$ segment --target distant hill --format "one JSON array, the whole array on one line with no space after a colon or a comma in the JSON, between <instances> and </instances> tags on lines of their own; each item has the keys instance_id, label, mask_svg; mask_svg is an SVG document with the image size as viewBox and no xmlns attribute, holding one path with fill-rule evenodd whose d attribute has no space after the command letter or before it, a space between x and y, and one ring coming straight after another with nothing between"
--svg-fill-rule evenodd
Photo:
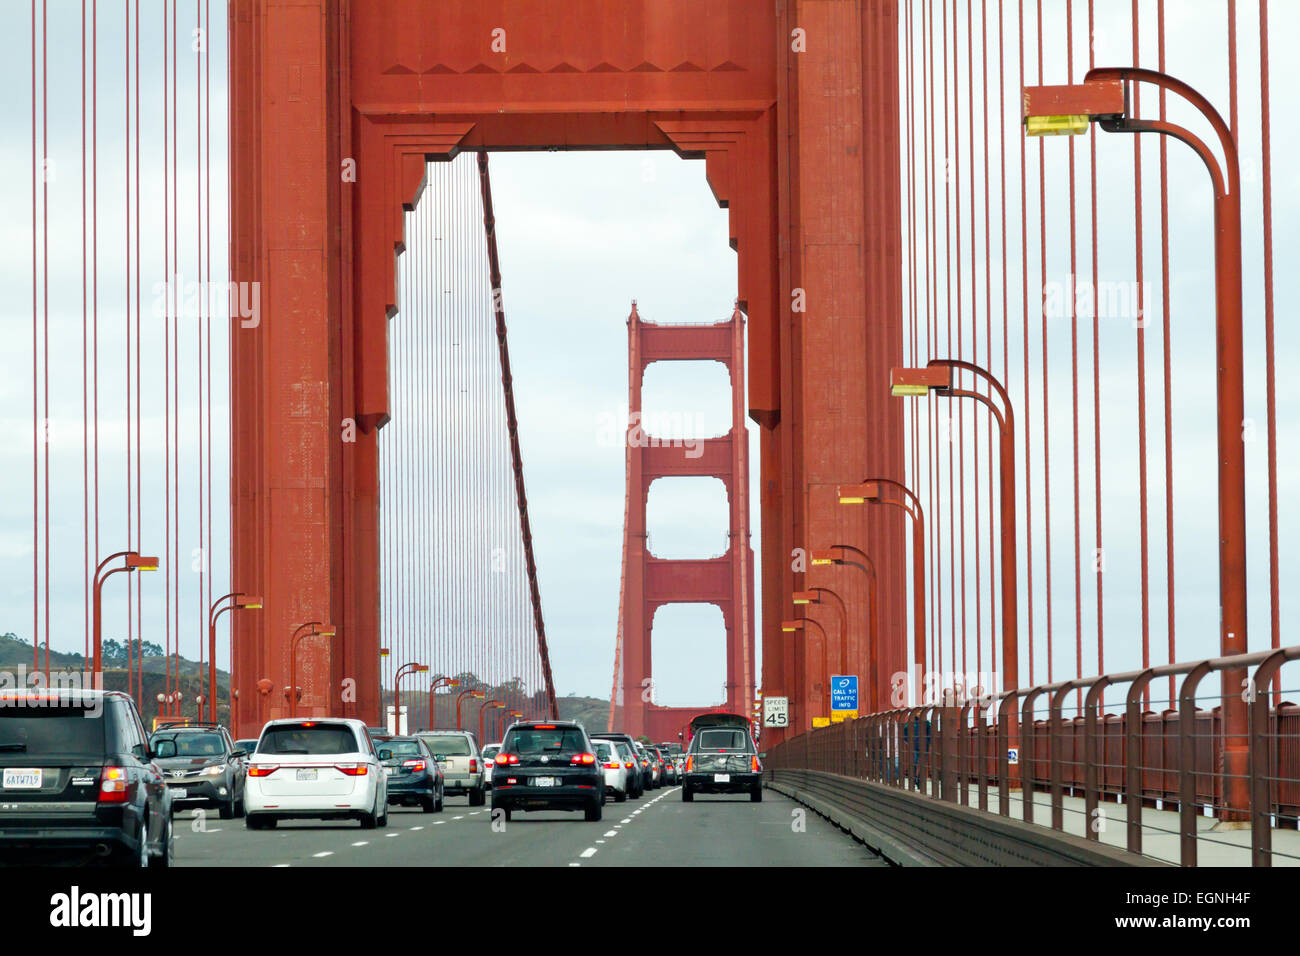
<instances>
[{"instance_id":1,"label":"distant hill","mask_svg":"<svg viewBox=\"0 0 1300 956\"><path fill-rule=\"evenodd\" d=\"M575 696L557 697L558 716L560 719L580 721L588 733L599 733L608 731L609 701L605 699Z\"/></svg>"},{"instance_id":2,"label":"distant hill","mask_svg":"<svg viewBox=\"0 0 1300 956\"><path fill-rule=\"evenodd\" d=\"M156 695L167 691L167 657L157 647L146 642L144 646L144 685L141 717L148 729L159 710ZM597 698L569 696L557 698L560 719L579 720L590 733L607 731L609 701ZM195 698L206 684L206 663L201 676L199 664L182 656L170 659L174 691L178 685L184 699L183 714L194 717L197 709ZM444 692L438 695L437 712L432 720L428 718L425 694L411 693L408 688L402 699L411 707L412 727L455 726L451 701L455 695ZM10 634L0 634L0 670L12 675L31 674L33 661L32 644ZM117 642L104 641L105 665L104 681L106 689L126 691L128 686L125 658L116 658L109 652L125 653ZM510 683L487 686L470 673L460 675L460 688L481 687L490 696L506 700L522 710L527 695ZM50 672L81 672L84 660L82 653L67 653L50 650ZM218 720L224 723L229 721L229 673L217 668ZM464 704L465 727L474 727L477 717L477 704L467 699ZM381 696L384 706L392 703L392 691L386 688ZM42 671L45 663L43 646L40 655ZM9 677L4 686L13 686L14 677Z\"/></svg>"}]
</instances>

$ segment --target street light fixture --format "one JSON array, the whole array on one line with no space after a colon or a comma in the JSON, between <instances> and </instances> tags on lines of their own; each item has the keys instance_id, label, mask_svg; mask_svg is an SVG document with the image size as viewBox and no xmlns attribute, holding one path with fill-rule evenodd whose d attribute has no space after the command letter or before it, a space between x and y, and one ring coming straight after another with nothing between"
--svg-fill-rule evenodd
<instances>
[{"instance_id":1,"label":"street light fixture","mask_svg":"<svg viewBox=\"0 0 1300 956\"><path fill-rule=\"evenodd\" d=\"M457 679L444 676L440 676L431 682L428 691L427 720L430 726L426 729L434 730L434 691L440 687L458 687L461 682Z\"/></svg>"},{"instance_id":2,"label":"street light fixture","mask_svg":"<svg viewBox=\"0 0 1300 956\"><path fill-rule=\"evenodd\" d=\"M484 717L486 710L490 708L503 709L506 707L505 702L498 699L486 700L480 707L479 718L479 740L484 740Z\"/></svg>"},{"instance_id":3,"label":"street light fixture","mask_svg":"<svg viewBox=\"0 0 1300 956\"><path fill-rule=\"evenodd\" d=\"M868 597L870 608L868 665L870 677L868 682L872 712L879 711L879 620L878 587L875 565L871 558L860 549L847 545L834 545L830 549L812 552L810 558L812 565L850 565L860 569L868 575ZM861 558L864 563L849 560L847 556L850 552Z\"/></svg>"},{"instance_id":4,"label":"street light fixture","mask_svg":"<svg viewBox=\"0 0 1300 956\"><path fill-rule=\"evenodd\" d=\"M915 704L919 707L923 703L924 671L926 656L926 615L925 592L926 582L924 513L919 499L904 483L888 478L874 478L857 485L842 485L838 487L839 504L844 505L857 505L869 502L891 505L903 509L912 519L913 533L912 556L913 615L914 621L913 655L916 674L916 689ZM902 494L902 499L883 496L883 487L892 487Z\"/></svg>"},{"instance_id":5,"label":"street light fixture","mask_svg":"<svg viewBox=\"0 0 1300 956\"><path fill-rule=\"evenodd\" d=\"M1181 141L1193 149L1207 167L1214 195L1214 227L1217 427L1219 528L1220 646L1223 657L1244 653L1247 649L1245 474L1245 447L1240 431L1244 415L1244 355L1242 321L1242 275L1240 177L1238 147L1230 127L1205 97L1185 83L1159 71L1132 67L1092 68L1080 84L1062 87L1027 87L1023 92L1023 115L1027 135L1032 135L1062 109L1097 122L1104 131L1126 133L1155 132ZM1225 821L1242 821L1248 802L1247 705L1239 691L1247 680L1244 668L1221 671L1224 718L1224 767L1228 779ZM1144 81L1176 96L1201 113L1210 124L1224 153L1222 165L1206 143L1186 128L1163 120L1142 120L1130 115L1129 86Z\"/></svg>"},{"instance_id":6,"label":"street light fixture","mask_svg":"<svg viewBox=\"0 0 1300 956\"><path fill-rule=\"evenodd\" d=\"M970 398L986 406L999 425L1000 444L1002 657L1003 691L1014 691L1018 686L1018 624L1016 546L1014 418L1012 405L1004 386L987 371L975 364L953 359L933 359L923 368L891 368L891 393L912 396L932 392L950 398ZM991 394L995 392L1001 403L1001 408L986 395L978 391L961 388L954 382L955 372L966 372L985 382ZM1008 749L1018 749L1018 717L1013 711L1007 723ZM1019 764L1010 765L1009 775L1018 780ZM923 386L925 391L915 391Z\"/></svg>"},{"instance_id":7,"label":"street light fixture","mask_svg":"<svg viewBox=\"0 0 1300 956\"><path fill-rule=\"evenodd\" d=\"M416 662L409 662L400 666L394 677L394 719L398 732L400 732L400 679L408 673L423 673L429 670L429 666Z\"/></svg>"},{"instance_id":8,"label":"street light fixture","mask_svg":"<svg viewBox=\"0 0 1300 956\"><path fill-rule=\"evenodd\" d=\"M103 559L96 567L93 580L92 643L92 665L91 677L93 686L97 689L102 689L102 587L107 578L119 572L146 571L155 571L158 567L158 558L142 556L137 552L128 550L114 553ZM128 691L131 691L131 679L130 658L131 638L128 633L127 640L128 666ZM117 558L125 558L122 566L106 570L108 564Z\"/></svg>"},{"instance_id":9,"label":"street light fixture","mask_svg":"<svg viewBox=\"0 0 1300 956\"><path fill-rule=\"evenodd\" d=\"M241 592L232 592L214 600L209 613L209 654L208 683L209 719L214 724L217 720L217 699L216 692L217 684L215 660L216 652L216 624L221 614L234 609L261 609L263 605L261 596L248 595ZM233 684L233 629L231 639L231 679ZM231 602L223 605L227 601Z\"/></svg>"},{"instance_id":10,"label":"street light fixture","mask_svg":"<svg viewBox=\"0 0 1300 956\"><path fill-rule=\"evenodd\" d=\"M299 695L299 690L296 679L296 653L298 644L304 637L318 636L333 637L336 633L334 626L317 621L311 621L303 624L296 628L291 637L291 681L289 689L289 717L296 717L296 706Z\"/></svg>"},{"instance_id":11,"label":"street light fixture","mask_svg":"<svg viewBox=\"0 0 1300 956\"><path fill-rule=\"evenodd\" d=\"M467 689L462 691L457 695L456 702L456 724L457 730L462 730L461 705L462 699L467 695L475 699L486 699L486 693L475 689Z\"/></svg>"},{"instance_id":12,"label":"street light fixture","mask_svg":"<svg viewBox=\"0 0 1300 956\"><path fill-rule=\"evenodd\" d=\"M807 639L806 624L813 624L822 635L822 678L819 693L828 693L829 679L828 656L827 652L828 638L827 632L821 623L810 617L803 618L782 621L781 626L783 632L799 634L804 638L805 653L796 656L796 662L802 657L806 656L806 643ZM803 686L801 682L799 699L802 699Z\"/></svg>"}]
</instances>

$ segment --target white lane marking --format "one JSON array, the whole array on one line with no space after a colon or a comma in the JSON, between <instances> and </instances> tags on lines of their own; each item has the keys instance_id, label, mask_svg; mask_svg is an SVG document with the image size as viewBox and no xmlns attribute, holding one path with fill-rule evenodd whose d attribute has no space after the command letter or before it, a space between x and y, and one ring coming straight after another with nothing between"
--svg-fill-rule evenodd
<instances>
[{"instance_id":1,"label":"white lane marking","mask_svg":"<svg viewBox=\"0 0 1300 956\"><path fill-rule=\"evenodd\" d=\"M580 854L580 858L589 858L595 855L598 849L594 847L589 847Z\"/></svg>"},{"instance_id":2,"label":"white lane marking","mask_svg":"<svg viewBox=\"0 0 1300 956\"><path fill-rule=\"evenodd\" d=\"M571 867L580 867L581 864L577 862L570 862L568 865Z\"/></svg>"},{"instance_id":3,"label":"white lane marking","mask_svg":"<svg viewBox=\"0 0 1300 956\"><path fill-rule=\"evenodd\" d=\"M464 819L464 815L460 815L452 818L454 820L459 820Z\"/></svg>"},{"instance_id":4,"label":"white lane marking","mask_svg":"<svg viewBox=\"0 0 1300 956\"><path fill-rule=\"evenodd\" d=\"M314 858L322 858L327 857L333 855L333 851L324 851L313 854Z\"/></svg>"},{"instance_id":5,"label":"white lane marking","mask_svg":"<svg viewBox=\"0 0 1300 956\"><path fill-rule=\"evenodd\" d=\"M420 831L424 829L424 826L416 826L409 828L412 831Z\"/></svg>"},{"instance_id":6,"label":"white lane marking","mask_svg":"<svg viewBox=\"0 0 1300 956\"><path fill-rule=\"evenodd\" d=\"M385 835L388 838L393 838L398 836L401 834L395 833L389 833Z\"/></svg>"},{"instance_id":7,"label":"white lane marking","mask_svg":"<svg viewBox=\"0 0 1300 956\"><path fill-rule=\"evenodd\" d=\"M606 841L603 839L598 839L594 841L597 844L603 845Z\"/></svg>"},{"instance_id":8,"label":"white lane marking","mask_svg":"<svg viewBox=\"0 0 1300 956\"><path fill-rule=\"evenodd\" d=\"M286 868L290 867L290 864L284 863L279 864L274 864L271 868Z\"/></svg>"},{"instance_id":9,"label":"white lane marking","mask_svg":"<svg viewBox=\"0 0 1300 956\"><path fill-rule=\"evenodd\" d=\"M617 830L611 830L604 833L603 836L607 838L612 837L617 835Z\"/></svg>"},{"instance_id":10,"label":"white lane marking","mask_svg":"<svg viewBox=\"0 0 1300 956\"><path fill-rule=\"evenodd\" d=\"M626 824L631 822L631 818L630 817L624 819L619 822L622 824Z\"/></svg>"},{"instance_id":11,"label":"white lane marking","mask_svg":"<svg viewBox=\"0 0 1300 956\"><path fill-rule=\"evenodd\" d=\"M358 841L360 842L355 842L350 845L356 847L360 847L368 845L368 841Z\"/></svg>"},{"instance_id":12,"label":"white lane marking","mask_svg":"<svg viewBox=\"0 0 1300 956\"><path fill-rule=\"evenodd\" d=\"M433 825L441 825L445 823L447 821L443 820L438 820L440 821L435 821Z\"/></svg>"}]
</instances>

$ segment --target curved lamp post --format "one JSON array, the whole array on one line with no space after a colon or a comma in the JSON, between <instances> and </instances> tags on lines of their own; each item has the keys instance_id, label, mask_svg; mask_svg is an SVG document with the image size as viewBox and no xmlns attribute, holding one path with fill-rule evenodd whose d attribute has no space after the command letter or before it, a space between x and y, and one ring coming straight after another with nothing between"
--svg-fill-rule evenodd
<instances>
[{"instance_id":1,"label":"curved lamp post","mask_svg":"<svg viewBox=\"0 0 1300 956\"><path fill-rule=\"evenodd\" d=\"M1016 540L1014 418L1012 405L1003 385L983 368L968 362L951 359L933 359L923 368L892 368L891 373L891 393L896 397L922 397L932 392L950 398L970 398L986 406L999 425L1000 445L1002 656L1003 691L1012 691L1018 688L1018 630ZM955 372L968 373L985 382L991 393L997 395L1002 407L982 392L957 387ZM1007 722L1008 749L1018 749L1018 717L1013 711ZM1018 780L1019 764L1011 764L1010 774Z\"/></svg>"},{"instance_id":2,"label":"curved lamp post","mask_svg":"<svg viewBox=\"0 0 1300 956\"><path fill-rule=\"evenodd\" d=\"M96 567L93 580L92 643L92 665L91 677L95 689L102 689L102 587L107 578L119 572L146 571L156 571L159 563L157 557L143 556L137 552L128 550L114 553L103 559ZM132 689L130 660L131 636L127 635L128 668L128 690ZM125 558L122 566L105 570L108 564L118 558Z\"/></svg>"},{"instance_id":3,"label":"curved lamp post","mask_svg":"<svg viewBox=\"0 0 1300 956\"><path fill-rule=\"evenodd\" d=\"M1238 148L1229 126L1205 97L1187 84L1164 73L1134 67L1092 68L1079 85L1028 88L1023 91L1023 119L1027 135L1081 134L1095 121L1104 131L1124 133L1156 132L1184 142L1202 159L1208 171L1214 195L1214 227L1219 554L1220 646L1223 657L1247 652L1245 473L1245 450L1240 429L1244 416L1244 371L1240 181ZM1222 687L1227 808L1221 814L1225 821L1244 821L1249 799L1247 776L1248 743L1247 706L1240 691L1247 678L1245 669L1223 670ZM1129 115L1130 84L1144 81L1180 98L1208 120L1224 154L1222 166L1206 142L1184 127L1161 120L1142 120Z\"/></svg>"},{"instance_id":4,"label":"curved lamp post","mask_svg":"<svg viewBox=\"0 0 1300 956\"><path fill-rule=\"evenodd\" d=\"M432 681L428 689L427 718L429 725L427 729L431 730L435 729L433 720L434 710L434 691L440 687L455 687L459 686L460 680L444 676L440 676Z\"/></svg>"},{"instance_id":5,"label":"curved lamp post","mask_svg":"<svg viewBox=\"0 0 1300 956\"><path fill-rule=\"evenodd\" d=\"M215 660L216 652L216 624L221 614L234 609L261 609L263 605L261 596L246 595L242 592L232 592L215 600L210 608L208 625L209 649L208 684L209 720L214 723L217 721L217 705L216 690L217 684ZM231 636L231 679L233 684L233 630Z\"/></svg>"},{"instance_id":6,"label":"curved lamp post","mask_svg":"<svg viewBox=\"0 0 1300 956\"><path fill-rule=\"evenodd\" d=\"M879 712L878 668L879 664L879 614L877 574L874 563L870 557L860 549L849 545L835 545L824 551L813 551L810 556L811 565L851 565L864 571L868 578L868 596L870 608L869 625L869 657L868 664L870 675L869 688L871 712ZM863 564L848 559L848 553L861 557Z\"/></svg>"},{"instance_id":7,"label":"curved lamp post","mask_svg":"<svg viewBox=\"0 0 1300 956\"><path fill-rule=\"evenodd\" d=\"M913 655L916 674L916 689L915 706L921 706L923 700L924 672L926 657L926 614L925 591L926 586L924 513L918 497L901 482L887 478L875 478L858 485L842 485L838 487L839 504L844 505L856 505L870 502L891 505L904 509L912 519L913 531L912 559L914 636L913 641ZM888 497L882 494L883 487L891 487L898 491L902 497Z\"/></svg>"},{"instance_id":8,"label":"curved lamp post","mask_svg":"<svg viewBox=\"0 0 1300 956\"><path fill-rule=\"evenodd\" d=\"M506 705L504 701L497 699L491 699L483 702L480 707L479 718L479 738L481 742L484 736L484 716L487 709L491 708L504 709Z\"/></svg>"},{"instance_id":9,"label":"curved lamp post","mask_svg":"<svg viewBox=\"0 0 1300 956\"><path fill-rule=\"evenodd\" d=\"M475 699L486 699L486 693L475 689L467 689L458 693L456 700L456 729L462 730L461 705L462 699L467 695Z\"/></svg>"},{"instance_id":10,"label":"curved lamp post","mask_svg":"<svg viewBox=\"0 0 1300 956\"><path fill-rule=\"evenodd\" d=\"M397 730L400 734L401 728L400 720L401 716L400 707L400 682L403 676L410 673L423 673L429 670L428 666L417 662L410 662L401 665L394 676L394 717Z\"/></svg>"},{"instance_id":11,"label":"curved lamp post","mask_svg":"<svg viewBox=\"0 0 1300 956\"><path fill-rule=\"evenodd\" d=\"M827 650L828 638L825 628L817 621L810 617L782 621L781 626L783 633L796 633L804 635L805 654L799 656L806 656L806 624L812 623L822 635L822 671L821 692L828 692L829 676L827 658ZM800 693L796 699L802 699L804 687L800 686Z\"/></svg>"},{"instance_id":12,"label":"curved lamp post","mask_svg":"<svg viewBox=\"0 0 1300 956\"><path fill-rule=\"evenodd\" d=\"M332 625L323 624L317 620L303 624L296 628L291 637L291 681L289 691L290 718L296 716L296 706L299 695L299 690L296 680L296 656L298 643L304 638L318 635L332 637L337 633Z\"/></svg>"}]
</instances>

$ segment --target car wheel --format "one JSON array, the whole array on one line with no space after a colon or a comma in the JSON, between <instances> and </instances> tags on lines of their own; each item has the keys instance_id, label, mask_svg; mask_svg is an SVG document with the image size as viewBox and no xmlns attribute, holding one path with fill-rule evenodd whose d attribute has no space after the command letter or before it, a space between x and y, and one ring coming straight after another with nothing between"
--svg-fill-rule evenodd
<instances>
[{"instance_id":1,"label":"car wheel","mask_svg":"<svg viewBox=\"0 0 1300 956\"><path fill-rule=\"evenodd\" d=\"M602 803L593 801L586 807L585 814L585 820L588 822L599 822L602 818Z\"/></svg>"},{"instance_id":2,"label":"car wheel","mask_svg":"<svg viewBox=\"0 0 1300 956\"><path fill-rule=\"evenodd\" d=\"M241 818L245 816L246 811L244 802L242 797L235 802L234 809L234 816L237 818Z\"/></svg>"},{"instance_id":3,"label":"car wheel","mask_svg":"<svg viewBox=\"0 0 1300 956\"><path fill-rule=\"evenodd\" d=\"M230 801L220 804L218 810L220 819L225 820L233 819L236 815L236 804L233 796Z\"/></svg>"},{"instance_id":4,"label":"car wheel","mask_svg":"<svg viewBox=\"0 0 1300 956\"><path fill-rule=\"evenodd\" d=\"M620 803L625 802L628 798L628 793L624 790L615 790L615 802Z\"/></svg>"},{"instance_id":5,"label":"car wheel","mask_svg":"<svg viewBox=\"0 0 1300 956\"><path fill-rule=\"evenodd\" d=\"M683 802L693 802L694 794L689 787L683 786L682 791L682 798Z\"/></svg>"},{"instance_id":6,"label":"car wheel","mask_svg":"<svg viewBox=\"0 0 1300 956\"><path fill-rule=\"evenodd\" d=\"M481 786L470 791L469 796L469 806L484 806L486 802L486 794L484 788Z\"/></svg>"},{"instance_id":7,"label":"car wheel","mask_svg":"<svg viewBox=\"0 0 1300 956\"><path fill-rule=\"evenodd\" d=\"M162 853L150 860L148 865L155 868L170 867L174 864L174 850L173 825L170 819L166 823Z\"/></svg>"},{"instance_id":8,"label":"car wheel","mask_svg":"<svg viewBox=\"0 0 1300 956\"><path fill-rule=\"evenodd\" d=\"M431 795L430 797L421 798L420 805L423 813L431 813L435 812L436 805L435 800Z\"/></svg>"},{"instance_id":9,"label":"car wheel","mask_svg":"<svg viewBox=\"0 0 1300 956\"><path fill-rule=\"evenodd\" d=\"M388 825L388 807L385 801L376 822L379 828L386 828Z\"/></svg>"},{"instance_id":10,"label":"car wheel","mask_svg":"<svg viewBox=\"0 0 1300 956\"><path fill-rule=\"evenodd\" d=\"M442 812L444 808L445 792L443 789L439 789L435 805L435 812Z\"/></svg>"},{"instance_id":11,"label":"car wheel","mask_svg":"<svg viewBox=\"0 0 1300 956\"><path fill-rule=\"evenodd\" d=\"M760 786L753 789L750 794L751 802L762 802L763 797L762 788Z\"/></svg>"},{"instance_id":12,"label":"car wheel","mask_svg":"<svg viewBox=\"0 0 1300 956\"><path fill-rule=\"evenodd\" d=\"M148 847L148 820L142 821L139 839L138 856L135 862L136 867L143 869L149 867L151 863Z\"/></svg>"}]
</instances>

